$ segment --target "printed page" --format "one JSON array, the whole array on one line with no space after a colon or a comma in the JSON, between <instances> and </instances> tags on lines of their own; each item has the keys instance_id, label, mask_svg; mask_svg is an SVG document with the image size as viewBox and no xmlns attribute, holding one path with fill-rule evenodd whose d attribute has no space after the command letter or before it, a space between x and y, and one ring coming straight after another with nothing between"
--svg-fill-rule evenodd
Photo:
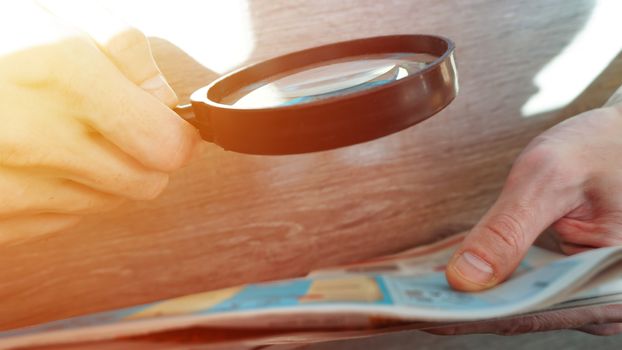
<instances>
[{"instance_id":1,"label":"printed page","mask_svg":"<svg viewBox=\"0 0 622 350\"><path fill-rule=\"evenodd\" d=\"M305 278L249 285L186 296L140 306L53 322L33 327L0 333L0 348L22 344L44 344L55 342L102 339L184 328L197 325L212 327L296 330L309 330L380 327L412 321L429 322L465 321L499 317L531 311L549 306L566 293L570 293L577 285L619 258L621 248L605 248L566 258L538 248L532 248L516 274L504 284L483 293L463 293L451 290L444 277L444 266L458 241L454 240L449 244L443 243L397 255L343 268L318 271ZM610 281L617 281L620 271L613 269Z\"/></svg>"}]
</instances>

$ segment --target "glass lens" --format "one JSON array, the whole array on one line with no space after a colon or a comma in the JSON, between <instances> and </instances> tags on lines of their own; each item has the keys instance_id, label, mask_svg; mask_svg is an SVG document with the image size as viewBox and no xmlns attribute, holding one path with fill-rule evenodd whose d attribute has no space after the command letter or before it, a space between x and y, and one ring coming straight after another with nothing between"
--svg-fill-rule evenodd
<instances>
[{"instance_id":1,"label":"glass lens","mask_svg":"<svg viewBox=\"0 0 622 350\"><path fill-rule=\"evenodd\" d=\"M224 98L221 103L228 104L238 108L263 108L285 106L307 103L356 92L386 84L404 78L421 70L437 58L431 55L407 53L403 54L392 54L357 56L341 60L330 61L281 74L245 87Z\"/></svg>"}]
</instances>

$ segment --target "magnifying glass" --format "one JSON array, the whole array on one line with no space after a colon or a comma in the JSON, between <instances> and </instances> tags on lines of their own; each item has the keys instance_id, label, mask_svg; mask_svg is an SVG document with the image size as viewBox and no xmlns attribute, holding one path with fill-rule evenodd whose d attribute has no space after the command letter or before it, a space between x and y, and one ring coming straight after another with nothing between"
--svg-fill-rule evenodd
<instances>
[{"instance_id":1,"label":"magnifying glass","mask_svg":"<svg viewBox=\"0 0 622 350\"><path fill-rule=\"evenodd\" d=\"M332 149L368 141L397 132L423 121L440 111L454 99L458 91L458 80L453 54L455 45L446 38L429 35L392 35L347 41L309 49L278 57L237 70L222 77L191 94L191 104L176 107L176 112L200 130L203 139L219 145L226 150L251 154L274 155L304 153Z\"/></svg>"}]
</instances>

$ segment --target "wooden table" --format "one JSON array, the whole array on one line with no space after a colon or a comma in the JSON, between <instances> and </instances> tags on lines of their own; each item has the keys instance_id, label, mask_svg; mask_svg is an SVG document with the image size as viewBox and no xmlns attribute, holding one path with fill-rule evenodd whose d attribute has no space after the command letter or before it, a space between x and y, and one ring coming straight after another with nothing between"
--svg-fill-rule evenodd
<instances>
[{"instance_id":1,"label":"wooden table","mask_svg":"<svg viewBox=\"0 0 622 350\"><path fill-rule=\"evenodd\" d=\"M149 5L156 9L135 17L157 19L163 28L186 30L183 45L167 37L152 38L155 56L181 97L214 78L227 63L252 62L303 48L346 39L396 33L435 33L454 39L462 90L458 98L443 112L416 127L382 139L337 150L304 155L275 157L239 155L210 145L204 155L172 176L170 187L158 200L129 204L114 212L87 218L76 229L0 247L0 328L15 327L92 312L127 306L247 282L295 276L312 269L396 251L465 229L473 225L495 198L516 155L537 133L580 111L599 106L622 81L622 58L615 51L616 41L603 41L600 45L613 45L615 54L594 75L578 96L567 95L568 103L524 117L524 105L543 88L535 78L590 24L598 9L592 0L517 1L351 0L296 1L292 0L237 2L223 10L224 2L205 3L204 17L182 3ZM547 89L561 87L574 77L572 69L558 81L548 81ZM223 53L231 58L207 68L200 63ZM204 56L193 58L176 46L192 46ZM133 5L108 1L130 17ZM217 23L221 11L231 17ZM590 59L578 65L594 65Z\"/></svg>"}]
</instances>

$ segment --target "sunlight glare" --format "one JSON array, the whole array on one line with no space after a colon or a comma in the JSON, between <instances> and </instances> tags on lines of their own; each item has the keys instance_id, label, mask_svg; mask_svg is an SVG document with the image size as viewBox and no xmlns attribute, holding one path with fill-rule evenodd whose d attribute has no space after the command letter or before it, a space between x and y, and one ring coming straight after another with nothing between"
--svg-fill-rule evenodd
<instances>
[{"instance_id":1,"label":"sunlight glare","mask_svg":"<svg viewBox=\"0 0 622 350\"><path fill-rule=\"evenodd\" d=\"M523 117L529 117L564 107L575 99L603 71L622 49L622 40L619 35L622 31L622 21L619 16L622 12L622 1L616 0L599 0L595 4L592 14L582 30L578 33L571 43L546 65L542 69L534 78L534 83L539 91L534 95L522 106L521 111Z\"/></svg>"},{"instance_id":2,"label":"sunlight glare","mask_svg":"<svg viewBox=\"0 0 622 350\"><path fill-rule=\"evenodd\" d=\"M236 68L245 63L253 52L255 43L249 6L247 0L210 1L197 0L159 1L138 0L134 1L120 0L90 0L98 3L122 18L130 24L141 30L148 36L157 37L167 40L180 48L205 67L217 73L221 74Z\"/></svg>"}]
</instances>

